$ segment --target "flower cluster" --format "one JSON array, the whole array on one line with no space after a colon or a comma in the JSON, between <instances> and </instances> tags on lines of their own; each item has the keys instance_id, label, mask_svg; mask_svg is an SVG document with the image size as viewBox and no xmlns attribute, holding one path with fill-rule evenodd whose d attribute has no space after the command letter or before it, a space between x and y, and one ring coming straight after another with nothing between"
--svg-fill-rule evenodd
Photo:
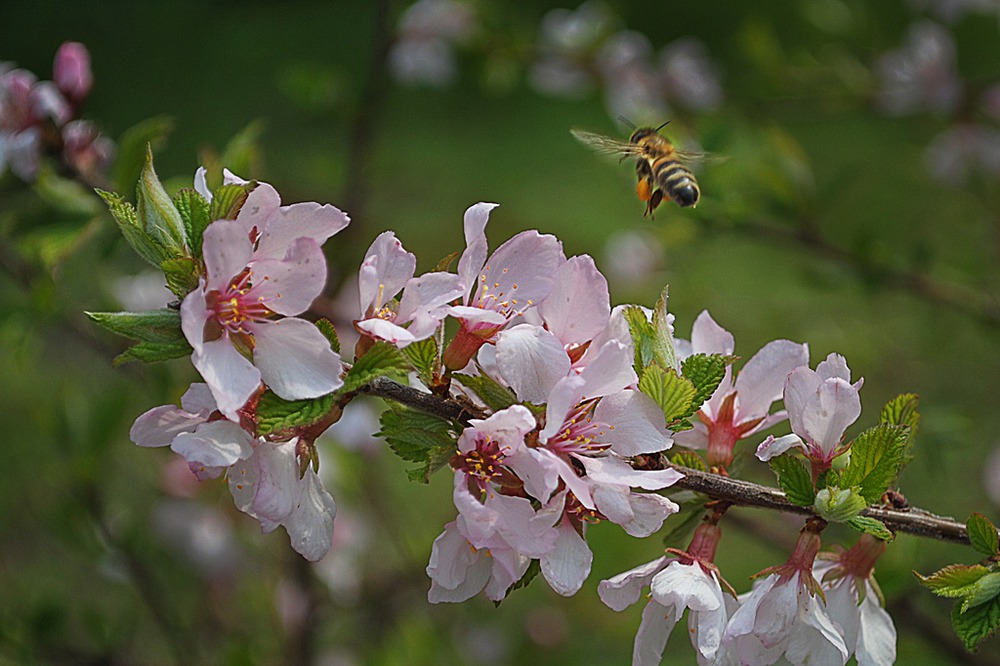
<instances>
[{"instance_id":1,"label":"flower cluster","mask_svg":"<svg viewBox=\"0 0 1000 666\"><path fill-rule=\"evenodd\" d=\"M95 126L88 121L78 119L79 108L89 93L93 83L89 53L83 44L67 41L59 47L54 62L53 81L39 81L35 75L27 70L14 68L6 63L0 63L0 174L7 168L24 181L34 181L45 155L59 155L61 166L91 185L102 183L114 151L114 145L109 139L99 134Z\"/></svg>"},{"instance_id":2,"label":"flower cluster","mask_svg":"<svg viewBox=\"0 0 1000 666\"><path fill-rule=\"evenodd\" d=\"M203 231L198 282L180 305L180 326L192 351L191 360L206 382L192 385L177 407L170 405L153 408L136 419L130 434L136 444L147 447L167 446L185 458L198 480L226 476L237 508L259 520L265 533L284 525L294 549L310 560L322 559L331 546L335 505L313 469L303 465L312 442L305 431L277 440L259 435L257 404L265 390L288 401L315 398L333 392L343 384L341 359L314 324L298 317L325 288L326 264L320 245L348 224L348 217L334 206L305 203L282 206L278 193L267 183L249 183L226 171L223 188L244 188L246 199L235 218L211 221ZM207 187L204 169L198 169L193 197L201 197L208 211L214 195Z\"/></svg>"},{"instance_id":3,"label":"flower cluster","mask_svg":"<svg viewBox=\"0 0 1000 666\"><path fill-rule=\"evenodd\" d=\"M283 204L273 187L224 172L223 185L211 191L204 168L196 173L194 187L167 200L148 162L141 185L138 211L103 193L133 244L162 267L181 305L149 315L159 327L176 320L182 345L205 382L193 384L177 405L156 407L137 418L130 435L140 447L171 447L199 480L225 477L237 508L258 520L265 533L283 525L294 549L310 560L320 560L331 547L336 505L316 474L316 440L376 378L407 382L414 395L462 410L418 412L403 405L384 412L381 433L404 459L424 464L418 478L441 466L450 469L455 516L431 546L429 602L462 602L480 593L497 602L538 573L558 595L575 595L589 575L593 557L587 542L588 525L607 520L638 539L653 535L680 506L669 495L692 465L727 475L739 442L788 419L792 434L766 437L756 456L777 466L781 486L799 503L816 505L788 562L761 572L752 589L739 597L713 564L728 500L712 501L687 550L668 548L665 555L599 584L604 603L618 611L638 600L644 585L652 590L635 640L634 663L658 664L671 631L684 613L700 664L845 663L853 653L864 666L890 664L894 658L893 624L877 602L870 573L885 544L866 536L849 550L817 563L821 532L829 520L849 521L884 491L898 469L910 427L883 423L851 441L844 434L861 413L860 390L844 358L833 353L811 370L808 345L780 339L766 344L736 370L735 339L705 311L694 322L689 340L675 338L665 293L654 309L611 304L607 281L587 254L566 258L560 240L534 230L518 233L491 252L485 231L495 204L477 203L464 212L465 246L454 273L443 269L417 275L417 259L390 231L377 236L360 264L353 364L342 363L335 331L301 317L325 288L326 266L320 245L348 224L348 216L329 204ZM866 452L834 472L834 461L861 440ZM135 313L105 317L120 329ZM671 463L664 452L685 447Z\"/></svg>"}]
</instances>

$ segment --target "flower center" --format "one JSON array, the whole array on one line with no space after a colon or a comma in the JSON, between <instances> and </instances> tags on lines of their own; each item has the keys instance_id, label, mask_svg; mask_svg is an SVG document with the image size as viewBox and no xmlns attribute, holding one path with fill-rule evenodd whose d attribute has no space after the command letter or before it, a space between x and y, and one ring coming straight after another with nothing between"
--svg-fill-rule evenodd
<instances>
[{"instance_id":1,"label":"flower center","mask_svg":"<svg viewBox=\"0 0 1000 666\"><path fill-rule=\"evenodd\" d=\"M274 313L263 302L263 297L255 293L252 270L247 268L233 280L225 291L211 291L206 296L208 307L213 311L215 321L231 334L242 335L251 335L252 331L247 328L245 324L265 320Z\"/></svg>"},{"instance_id":2,"label":"flower center","mask_svg":"<svg viewBox=\"0 0 1000 666\"><path fill-rule=\"evenodd\" d=\"M591 411L597 400L586 400L573 407L557 434L549 439L546 446L552 450L566 454L573 453L587 455L600 454L611 446L600 441L608 430L615 428L605 423L593 420Z\"/></svg>"}]
</instances>

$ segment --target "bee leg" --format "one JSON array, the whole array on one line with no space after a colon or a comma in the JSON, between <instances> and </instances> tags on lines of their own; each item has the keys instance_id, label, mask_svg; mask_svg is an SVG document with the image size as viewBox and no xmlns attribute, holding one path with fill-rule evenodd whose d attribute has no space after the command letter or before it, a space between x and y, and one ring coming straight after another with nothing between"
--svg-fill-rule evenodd
<instances>
[{"instance_id":1,"label":"bee leg","mask_svg":"<svg viewBox=\"0 0 1000 666\"><path fill-rule=\"evenodd\" d=\"M656 189L652 193L647 202L647 209L644 216L649 215L651 219L655 219L654 211L662 201L664 195L662 189Z\"/></svg>"}]
</instances>

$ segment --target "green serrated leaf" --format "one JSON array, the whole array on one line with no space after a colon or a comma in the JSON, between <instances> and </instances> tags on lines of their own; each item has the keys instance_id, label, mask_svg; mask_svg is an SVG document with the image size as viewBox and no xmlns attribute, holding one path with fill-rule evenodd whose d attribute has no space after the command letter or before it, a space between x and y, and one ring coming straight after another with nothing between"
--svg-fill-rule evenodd
<instances>
[{"instance_id":1,"label":"green serrated leaf","mask_svg":"<svg viewBox=\"0 0 1000 666\"><path fill-rule=\"evenodd\" d=\"M895 426L884 422L861 433L852 443L850 461L841 474L840 482L843 487L859 486L862 495L868 503L874 503L880 500L881 496L897 476L902 460L902 452L908 438L908 428L904 426Z\"/></svg>"},{"instance_id":2,"label":"green serrated leaf","mask_svg":"<svg viewBox=\"0 0 1000 666\"><path fill-rule=\"evenodd\" d=\"M990 573L989 569L982 565L955 565L947 566L926 577L914 572L922 584L938 596L953 598L966 597L975 593L973 588L979 580Z\"/></svg>"},{"instance_id":3,"label":"green serrated leaf","mask_svg":"<svg viewBox=\"0 0 1000 666\"><path fill-rule=\"evenodd\" d=\"M667 368L679 373L681 369L674 343L672 319L667 310L668 294L668 287L664 287L653 311L652 323L655 334L654 345L654 352L658 360Z\"/></svg>"},{"instance_id":4,"label":"green serrated leaf","mask_svg":"<svg viewBox=\"0 0 1000 666\"><path fill-rule=\"evenodd\" d=\"M381 428L377 435L384 438L392 450L401 458L410 462L425 463L438 462L445 453L450 457L456 450L456 435L452 424L448 421L429 414L394 404L382 414L380 420Z\"/></svg>"},{"instance_id":5,"label":"green serrated leaf","mask_svg":"<svg viewBox=\"0 0 1000 666\"><path fill-rule=\"evenodd\" d=\"M495 412L509 407L517 402L516 396L509 388L505 387L488 375L482 374L473 376L455 372L452 377L457 380L464 386L472 391L489 407Z\"/></svg>"},{"instance_id":6,"label":"green serrated leaf","mask_svg":"<svg viewBox=\"0 0 1000 666\"><path fill-rule=\"evenodd\" d=\"M281 398L271 391L265 391L260 397L257 408L258 428L259 434L264 435L287 432L312 425L329 415L334 406L334 393L312 399L288 401Z\"/></svg>"},{"instance_id":7,"label":"green serrated leaf","mask_svg":"<svg viewBox=\"0 0 1000 666\"><path fill-rule=\"evenodd\" d=\"M951 617L953 626L957 634L968 650L972 650L984 639L994 634L1000 626L1000 598L994 597L987 602L977 605L962 611L961 604L956 604L953 608Z\"/></svg>"},{"instance_id":8,"label":"green serrated leaf","mask_svg":"<svg viewBox=\"0 0 1000 666\"><path fill-rule=\"evenodd\" d=\"M113 173L113 181L116 187L121 190L128 190L138 181L146 158L147 146L151 146L155 150L160 148L172 125L172 120L166 116L156 116L142 121L125 130L117 141Z\"/></svg>"},{"instance_id":9,"label":"green serrated leaf","mask_svg":"<svg viewBox=\"0 0 1000 666\"><path fill-rule=\"evenodd\" d=\"M883 408L880 414L879 422L894 425L909 427L908 436L903 450L901 466L905 466L913 458L912 447L920 422L920 415L917 410L919 403L919 396L911 393L906 393L897 396L888 402Z\"/></svg>"},{"instance_id":10,"label":"green serrated leaf","mask_svg":"<svg viewBox=\"0 0 1000 666\"><path fill-rule=\"evenodd\" d=\"M882 522L874 518L863 516L856 516L846 521L846 524L857 530L871 535L883 541L889 542L893 540L895 536Z\"/></svg>"},{"instance_id":11,"label":"green serrated leaf","mask_svg":"<svg viewBox=\"0 0 1000 666\"><path fill-rule=\"evenodd\" d=\"M175 195L173 202L183 220L192 256L201 256L203 237L204 230L212 220L210 216L210 203L199 193L195 189L183 188Z\"/></svg>"},{"instance_id":12,"label":"green serrated leaf","mask_svg":"<svg viewBox=\"0 0 1000 666\"><path fill-rule=\"evenodd\" d=\"M257 186L255 180L243 185L235 184L225 184L215 189L209 211L210 222L222 219L232 220L236 218L249 195Z\"/></svg>"},{"instance_id":13,"label":"green serrated leaf","mask_svg":"<svg viewBox=\"0 0 1000 666\"><path fill-rule=\"evenodd\" d=\"M187 238L183 220L163 186L154 170L152 150L148 148L145 162L136 191L137 202L136 209L141 226L149 236L169 250L169 257L184 257L187 244Z\"/></svg>"},{"instance_id":14,"label":"green serrated leaf","mask_svg":"<svg viewBox=\"0 0 1000 666\"><path fill-rule=\"evenodd\" d=\"M696 393L696 388L688 379L678 376L674 371L665 369L659 363L654 363L646 368L639 381L638 386L640 390L654 400L663 410L667 425L690 414L692 401Z\"/></svg>"},{"instance_id":15,"label":"green serrated leaf","mask_svg":"<svg viewBox=\"0 0 1000 666\"><path fill-rule=\"evenodd\" d=\"M438 345L434 337L422 340L416 341L406 346L403 351L417 371L420 378L429 387L433 382L434 375L440 370L438 366Z\"/></svg>"},{"instance_id":16,"label":"green serrated leaf","mask_svg":"<svg viewBox=\"0 0 1000 666\"><path fill-rule=\"evenodd\" d=\"M85 312L89 318L103 328L119 335L137 340L155 343L182 343L187 344L181 328L181 320L179 311L169 309L162 309L153 311L137 312Z\"/></svg>"},{"instance_id":17,"label":"green serrated leaf","mask_svg":"<svg viewBox=\"0 0 1000 666\"><path fill-rule=\"evenodd\" d=\"M188 356L194 351L186 341L174 343L140 342L130 347L113 360L113 364L116 366L129 361L137 361L148 363L160 362Z\"/></svg>"},{"instance_id":18,"label":"green serrated leaf","mask_svg":"<svg viewBox=\"0 0 1000 666\"><path fill-rule=\"evenodd\" d=\"M116 223L126 240L139 256L157 267L165 260L173 256L171 252L161 243L150 237L142 227L135 208L132 204L127 202L118 194L95 189L96 193L105 201Z\"/></svg>"},{"instance_id":19,"label":"green serrated leaf","mask_svg":"<svg viewBox=\"0 0 1000 666\"><path fill-rule=\"evenodd\" d=\"M333 352L340 354L341 350L341 347L338 335L332 322L325 318L315 321L316 326L328 341Z\"/></svg>"},{"instance_id":20,"label":"green serrated leaf","mask_svg":"<svg viewBox=\"0 0 1000 666\"><path fill-rule=\"evenodd\" d=\"M375 378L384 376L397 381L406 381L410 368L410 364L406 356L392 344L380 340L374 344L361 358L357 359L345 378L344 385L340 390L341 394L356 390L370 382Z\"/></svg>"},{"instance_id":21,"label":"green serrated leaf","mask_svg":"<svg viewBox=\"0 0 1000 666\"><path fill-rule=\"evenodd\" d=\"M670 456L670 460L673 464L701 471L707 471L707 467L705 463L699 455L693 451L678 449Z\"/></svg>"},{"instance_id":22,"label":"green serrated leaf","mask_svg":"<svg viewBox=\"0 0 1000 666\"><path fill-rule=\"evenodd\" d=\"M813 506L819 516L825 520L832 522L846 522L855 517L867 506L865 499L861 496L856 488L840 488L832 486L817 491Z\"/></svg>"},{"instance_id":23,"label":"green serrated leaf","mask_svg":"<svg viewBox=\"0 0 1000 666\"><path fill-rule=\"evenodd\" d=\"M800 506L813 506L816 498L816 492L813 487L810 473L797 459L787 455L782 455L770 460L770 466L776 475L779 485L785 493L789 501Z\"/></svg>"},{"instance_id":24,"label":"green serrated leaf","mask_svg":"<svg viewBox=\"0 0 1000 666\"><path fill-rule=\"evenodd\" d=\"M682 364L682 375L693 383L696 389L696 393L692 401L690 414L685 414L683 418L691 415L698 411L702 406L715 392L725 375L727 365L731 363L731 358L720 354L707 355L703 354L693 354L684 360Z\"/></svg>"},{"instance_id":25,"label":"green serrated leaf","mask_svg":"<svg viewBox=\"0 0 1000 666\"><path fill-rule=\"evenodd\" d=\"M164 274L167 288L180 299L184 297L199 286L199 263L191 257L178 257L163 261L160 266Z\"/></svg>"},{"instance_id":26,"label":"green serrated leaf","mask_svg":"<svg viewBox=\"0 0 1000 666\"><path fill-rule=\"evenodd\" d=\"M970 515L966 523L967 532L972 546L979 552L987 557L991 557L1000 553L1000 540L996 526L981 513L976 512Z\"/></svg>"}]
</instances>

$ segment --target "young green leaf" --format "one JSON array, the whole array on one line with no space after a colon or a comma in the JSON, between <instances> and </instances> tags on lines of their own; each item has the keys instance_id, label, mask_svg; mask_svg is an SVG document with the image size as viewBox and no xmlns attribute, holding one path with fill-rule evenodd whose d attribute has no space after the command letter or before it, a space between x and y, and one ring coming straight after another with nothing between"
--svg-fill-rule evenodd
<instances>
[{"instance_id":1,"label":"young green leaf","mask_svg":"<svg viewBox=\"0 0 1000 666\"><path fill-rule=\"evenodd\" d=\"M654 400L659 405L663 411L668 425L691 413L692 400L696 394L696 387L687 379L679 376L672 370L667 370L657 362L646 368L638 383L639 389Z\"/></svg>"},{"instance_id":2,"label":"young green leaf","mask_svg":"<svg viewBox=\"0 0 1000 666\"><path fill-rule=\"evenodd\" d=\"M817 491L813 506L819 516L830 522L846 522L857 516L867 505L865 499L858 494L854 488L846 488L828 487Z\"/></svg>"},{"instance_id":3,"label":"young green leaf","mask_svg":"<svg viewBox=\"0 0 1000 666\"><path fill-rule=\"evenodd\" d=\"M796 459L787 455L775 457L770 462L770 466L776 475L779 485L785 493L789 501L799 506L812 506L816 498L816 492L813 486L809 471Z\"/></svg>"},{"instance_id":4,"label":"young green leaf","mask_svg":"<svg viewBox=\"0 0 1000 666\"><path fill-rule=\"evenodd\" d=\"M888 402L883 408L880 414L879 422L908 427L909 429L907 440L903 450L901 466L905 466L913 457L911 452L912 446L921 418L917 408L919 404L919 396L911 393L905 393L897 396Z\"/></svg>"},{"instance_id":5,"label":"young green leaf","mask_svg":"<svg viewBox=\"0 0 1000 666\"><path fill-rule=\"evenodd\" d=\"M226 184L215 189L209 211L209 217L210 221L222 219L232 220L236 218L250 193L257 187L257 183L253 181L246 184Z\"/></svg>"},{"instance_id":6,"label":"young green leaf","mask_svg":"<svg viewBox=\"0 0 1000 666\"><path fill-rule=\"evenodd\" d=\"M164 274L166 285L171 292L181 299L198 287L199 281L198 263L192 257L179 257L165 260L159 265Z\"/></svg>"},{"instance_id":7,"label":"young green leaf","mask_svg":"<svg viewBox=\"0 0 1000 666\"><path fill-rule=\"evenodd\" d=\"M451 376L464 386L476 393L483 402L495 412L509 407L517 402L515 394L508 388L500 384L493 378L486 374L470 375L456 373Z\"/></svg>"},{"instance_id":8,"label":"young green leaf","mask_svg":"<svg viewBox=\"0 0 1000 666\"><path fill-rule=\"evenodd\" d=\"M161 362L190 355L194 351L185 339L183 342L165 343L143 341L133 345L117 356L113 361L114 367L132 360L147 363Z\"/></svg>"},{"instance_id":9,"label":"young green leaf","mask_svg":"<svg viewBox=\"0 0 1000 666\"><path fill-rule=\"evenodd\" d=\"M656 332L652 323L648 320L644 311L638 306L628 306L623 309L623 315L629 327L635 351L634 367L640 379L643 377L646 368L657 360L657 353ZM667 367L666 361L660 360L660 366Z\"/></svg>"},{"instance_id":10,"label":"young green leaf","mask_svg":"<svg viewBox=\"0 0 1000 666\"><path fill-rule=\"evenodd\" d=\"M440 371L438 364L438 346L435 338L429 338L414 342L406 346L403 351L416 369L421 380L427 385L431 385L435 374Z\"/></svg>"},{"instance_id":11,"label":"young green leaf","mask_svg":"<svg viewBox=\"0 0 1000 666\"><path fill-rule=\"evenodd\" d=\"M148 234L140 223L136 209L132 204L127 202L118 194L95 188L96 193L105 201L115 221L126 240L137 254L150 263L157 267L165 260L170 258L174 255L160 242Z\"/></svg>"},{"instance_id":12,"label":"young green leaf","mask_svg":"<svg viewBox=\"0 0 1000 666\"><path fill-rule=\"evenodd\" d=\"M690 412L680 418L686 418L697 412L705 402L712 396L724 377L727 365L732 362L732 358L718 354L709 355L701 354L694 354L685 359L682 364L682 375L693 383L696 389L696 393L692 401Z\"/></svg>"},{"instance_id":13,"label":"young green leaf","mask_svg":"<svg viewBox=\"0 0 1000 666\"><path fill-rule=\"evenodd\" d=\"M657 359L667 368L679 373L681 369L674 343L673 318L667 311L668 287L664 287L653 311L652 322L655 334L654 343L654 351Z\"/></svg>"},{"instance_id":14,"label":"young green leaf","mask_svg":"<svg viewBox=\"0 0 1000 666\"><path fill-rule=\"evenodd\" d=\"M147 148L146 161L136 190L137 204L136 208L140 224L147 234L165 247L169 252L169 257L178 257L185 256L185 248L187 244L187 237L182 218L160 181L153 167L153 158L151 148Z\"/></svg>"},{"instance_id":15,"label":"young green leaf","mask_svg":"<svg viewBox=\"0 0 1000 666\"><path fill-rule=\"evenodd\" d=\"M974 587L979 580L990 573L989 569L982 565L956 565L947 566L926 577L914 572L921 583L932 591L935 595L950 598L966 597L975 593Z\"/></svg>"},{"instance_id":16,"label":"young green leaf","mask_svg":"<svg viewBox=\"0 0 1000 666\"><path fill-rule=\"evenodd\" d=\"M971 514L966 523L967 532L972 546L983 555L990 557L1000 554L1000 539L995 525L979 512Z\"/></svg>"},{"instance_id":17,"label":"young green leaf","mask_svg":"<svg viewBox=\"0 0 1000 666\"><path fill-rule=\"evenodd\" d=\"M258 426L258 434L265 435L289 432L296 428L306 427L316 423L328 415L334 407L334 395L330 394L313 399L297 400L291 401L285 400L270 391L265 391L260 397L257 408Z\"/></svg>"},{"instance_id":18,"label":"young green leaf","mask_svg":"<svg viewBox=\"0 0 1000 666\"><path fill-rule=\"evenodd\" d=\"M861 532L866 533L879 539L888 542L893 540L895 536L882 522L874 518L865 516L856 516L846 521L846 524Z\"/></svg>"},{"instance_id":19,"label":"young green leaf","mask_svg":"<svg viewBox=\"0 0 1000 666\"><path fill-rule=\"evenodd\" d=\"M184 224L192 256L201 256L203 237L204 230L212 220L209 214L210 204L202 195L192 188L182 188L177 193L172 201L180 214Z\"/></svg>"},{"instance_id":20,"label":"young green leaf","mask_svg":"<svg viewBox=\"0 0 1000 666\"><path fill-rule=\"evenodd\" d=\"M973 650L978 643L994 634L1000 626L1000 597L994 597L987 602L966 609L963 613L961 604L956 604L953 608L951 617L953 626L957 634L968 650Z\"/></svg>"},{"instance_id":21,"label":"young green leaf","mask_svg":"<svg viewBox=\"0 0 1000 666\"><path fill-rule=\"evenodd\" d=\"M863 497L870 503L877 502L888 487L896 478L902 459L902 452L908 438L908 428L904 426L894 426L884 422L861 433L852 443L850 461L841 474L840 482L843 487L859 486Z\"/></svg>"},{"instance_id":22,"label":"young green leaf","mask_svg":"<svg viewBox=\"0 0 1000 666\"><path fill-rule=\"evenodd\" d=\"M162 309L153 311L135 312L85 312L90 319L105 329L122 336L137 340L158 343L175 343L186 342L181 327L180 312L170 309Z\"/></svg>"},{"instance_id":23,"label":"young green leaf","mask_svg":"<svg viewBox=\"0 0 1000 666\"><path fill-rule=\"evenodd\" d=\"M340 390L341 394L356 390L375 379L384 376L399 382L406 380L410 368L410 364L407 358L400 350L390 343L379 341L374 344L361 358L357 359L345 378L344 385Z\"/></svg>"}]
</instances>

